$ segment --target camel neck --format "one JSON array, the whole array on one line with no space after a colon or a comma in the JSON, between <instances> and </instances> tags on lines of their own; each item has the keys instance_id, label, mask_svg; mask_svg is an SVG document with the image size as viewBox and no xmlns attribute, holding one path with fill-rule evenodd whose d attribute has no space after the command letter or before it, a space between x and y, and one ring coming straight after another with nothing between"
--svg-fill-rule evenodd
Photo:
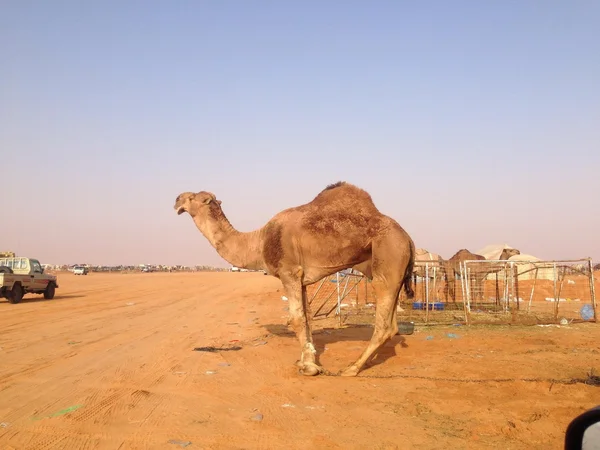
<instances>
[{"instance_id":1,"label":"camel neck","mask_svg":"<svg viewBox=\"0 0 600 450\"><path fill-rule=\"evenodd\" d=\"M251 232L241 232L235 229L223 214L221 217L203 222L194 216L194 221L198 228L216 250L219 255L233 266L255 270L264 269L264 264L262 256L261 235L260 230L256 230Z\"/></svg>"}]
</instances>

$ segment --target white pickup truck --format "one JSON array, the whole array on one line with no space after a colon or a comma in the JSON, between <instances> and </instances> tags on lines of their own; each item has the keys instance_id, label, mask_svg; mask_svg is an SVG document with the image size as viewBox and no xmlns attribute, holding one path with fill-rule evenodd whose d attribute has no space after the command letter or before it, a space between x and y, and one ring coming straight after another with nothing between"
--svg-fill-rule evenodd
<instances>
[{"instance_id":1,"label":"white pickup truck","mask_svg":"<svg viewBox=\"0 0 600 450\"><path fill-rule=\"evenodd\" d=\"M38 260L24 257L2 257L0 260L0 298L7 298L10 303L19 303L25 294L29 293L38 294L43 294L45 299L52 299L55 294L55 290L58 286L57 277L49 274L45 274L43 268Z\"/></svg>"},{"instance_id":2,"label":"white pickup truck","mask_svg":"<svg viewBox=\"0 0 600 450\"><path fill-rule=\"evenodd\" d=\"M89 271L87 267L83 266L75 266L72 271L74 275L87 275Z\"/></svg>"}]
</instances>

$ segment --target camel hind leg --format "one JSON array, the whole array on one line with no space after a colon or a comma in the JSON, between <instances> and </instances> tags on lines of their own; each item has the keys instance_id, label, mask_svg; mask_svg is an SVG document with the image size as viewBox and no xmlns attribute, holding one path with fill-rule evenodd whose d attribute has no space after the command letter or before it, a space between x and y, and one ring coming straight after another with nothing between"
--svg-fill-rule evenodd
<instances>
[{"instance_id":1,"label":"camel hind leg","mask_svg":"<svg viewBox=\"0 0 600 450\"><path fill-rule=\"evenodd\" d=\"M399 294L408 265L411 252L405 252L402 248L398 248L395 256L388 255L384 258L377 256L378 249L384 249L387 245L387 250L394 246L385 241L373 249L373 278L372 285L377 299L374 330L371 339L366 348L357 360L341 372L341 376L356 376L367 361L385 342L397 333L398 327L395 321L397 316L396 310L399 299Z\"/></svg>"},{"instance_id":2,"label":"camel hind leg","mask_svg":"<svg viewBox=\"0 0 600 450\"><path fill-rule=\"evenodd\" d=\"M373 278L371 264L371 259L360 264L353 266L352 269L356 270L362 273L367 279L372 280ZM404 311L399 305L400 295L400 291L399 289L398 298L396 304L396 308L393 309L392 327L394 331L392 335L396 335L398 330L397 319L397 313Z\"/></svg>"}]
</instances>

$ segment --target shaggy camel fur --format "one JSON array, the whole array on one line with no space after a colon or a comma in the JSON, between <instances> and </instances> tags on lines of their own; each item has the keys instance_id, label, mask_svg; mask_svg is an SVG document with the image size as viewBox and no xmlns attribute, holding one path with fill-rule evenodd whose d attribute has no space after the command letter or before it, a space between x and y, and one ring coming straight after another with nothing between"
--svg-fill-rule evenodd
<instances>
[{"instance_id":1,"label":"shaggy camel fur","mask_svg":"<svg viewBox=\"0 0 600 450\"><path fill-rule=\"evenodd\" d=\"M307 314L308 304L306 287L343 269L354 268L371 280L377 298L375 324L372 338L364 351L356 361L340 372L344 376L355 376L374 353L398 332L396 308L400 291L403 285L409 299L414 297L411 276L413 269L415 249L412 239L398 223L378 210L367 192L347 182L339 182L328 186L309 203L283 210L277 214L260 229L250 232L240 232L234 229L221 209L221 203L211 192L183 193L176 198L175 209L178 214L188 212L201 232L224 259L237 267L266 271L279 279L289 300L290 322L300 343L301 355L296 364L304 375L316 375L324 370L316 361L316 352L313 342L310 318Z\"/></svg>"},{"instance_id":2,"label":"shaggy camel fur","mask_svg":"<svg viewBox=\"0 0 600 450\"><path fill-rule=\"evenodd\" d=\"M461 249L443 264L446 275L446 286L445 291L447 299L449 293L453 301L456 301L456 276L460 276L460 262L474 260L487 260L484 256L473 253L465 249ZM504 268L505 265L495 264L486 265L484 269L476 273L471 273L470 278L470 284L475 297L482 298L484 293L483 290L485 278L492 273L496 273ZM504 249L499 257L499 260L507 260L512 256L520 254L520 251L516 249Z\"/></svg>"}]
</instances>

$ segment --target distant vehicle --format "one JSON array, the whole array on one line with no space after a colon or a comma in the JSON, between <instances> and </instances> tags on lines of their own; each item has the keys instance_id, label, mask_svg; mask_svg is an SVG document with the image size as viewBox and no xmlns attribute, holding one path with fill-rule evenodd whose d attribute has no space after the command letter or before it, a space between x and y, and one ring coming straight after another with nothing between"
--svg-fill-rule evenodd
<instances>
[{"instance_id":1,"label":"distant vehicle","mask_svg":"<svg viewBox=\"0 0 600 450\"><path fill-rule=\"evenodd\" d=\"M231 272L240 272L240 268L236 267L237 266L232 266L230 269Z\"/></svg>"},{"instance_id":2,"label":"distant vehicle","mask_svg":"<svg viewBox=\"0 0 600 450\"><path fill-rule=\"evenodd\" d=\"M81 266L77 266L73 268L73 274L76 275L87 275L89 271L87 267Z\"/></svg>"},{"instance_id":3,"label":"distant vehicle","mask_svg":"<svg viewBox=\"0 0 600 450\"><path fill-rule=\"evenodd\" d=\"M141 272L149 273L155 271L150 267L146 267L148 266L141 268Z\"/></svg>"},{"instance_id":4,"label":"distant vehicle","mask_svg":"<svg viewBox=\"0 0 600 450\"><path fill-rule=\"evenodd\" d=\"M20 302L25 294L30 293L39 294L43 294L45 299L53 299L55 294L55 289L59 287L56 276L44 273L44 269L38 260L24 257L10 257L8 258L0 258L0 298L7 298L9 302L15 304Z\"/></svg>"}]
</instances>

